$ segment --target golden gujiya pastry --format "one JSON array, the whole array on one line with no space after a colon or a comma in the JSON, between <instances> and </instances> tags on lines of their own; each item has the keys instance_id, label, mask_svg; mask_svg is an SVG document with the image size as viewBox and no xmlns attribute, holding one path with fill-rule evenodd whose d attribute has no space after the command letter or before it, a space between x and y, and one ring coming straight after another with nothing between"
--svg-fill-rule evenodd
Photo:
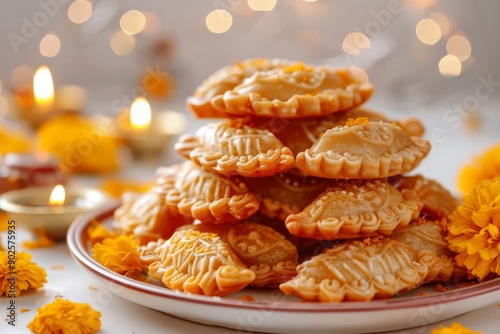
<instances>
[{"instance_id":1,"label":"golden gujiya pastry","mask_svg":"<svg viewBox=\"0 0 500 334\"><path fill-rule=\"evenodd\" d=\"M346 69L334 69L323 66L316 67L305 65L301 62L293 62L278 60L271 60L274 68L256 71L231 89L227 89L220 95L221 90L217 90L219 94L210 94L212 107L228 116L239 117L271 117L294 118L325 116L334 112L342 111L360 105L369 99L373 92L373 85L369 83L363 83L355 77Z\"/></svg>"},{"instance_id":2,"label":"golden gujiya pastry","mask_svg":"<svg viewBox=\"0 0 500 334\"><path fill-rule=\"evenodd\" d=\"M242 262L251 270L255 273L255 280L249 285L259 287L276 287L281 283L287 281L296 275L296 268L298 264L298 253L296 247L281 234L270 227L260 224L252 222L241 222L236 224L214 225L201 224L184 226L180 229L191 229L199 231L216 233L222 240L228 244Z\"/></svg>"},{"instance_id":3,"label":"golden gujiya pastry","mask_svg":"<svg viewBox=\"0 0 500 334\"><path fill-rule=\"evenodd\" d=\"M260 129L265 129L271 132L282 142L284 146L290 148L294 156L310 148L320 137L324 132L337 126L343 126L350 118L354 119L365 117L374 122L384 122L398 124L409 136L422 136L425 131L423 124L417 119L413 118L409 118L402 121L393 121L381 114L361 107L359 108L353 108L343 112L334 113L323 117L318 117L302 119L270 118L252 118L248 120L247 125Z\"/></svg>"},{"instance_id":4,"label":"golden gujiya pastry","mask_svg":"<svg viewBox=\"0 0 500 334\"><path fill-rule=\"evenodd\" d=\"M425 139L418 137L411 137L397 125L380 122L369 122L367 118L349 119L345 126L338 126L327 131L308 149L298 154L296 158L296 166L305 173L314 176L339 179L344 178L366 179L387 177L408 172L414 169L428 153L430 149L430 143Z\"/></svg>"},{"instance_id":5,"label":"golden gujiya pastry","mask_svg":"<svg viewBox=\"0 0 500 334\"><path fill-rule=\"evenodd\" d=\"M165 194L165 202L168 206L176 208L180 214L197 219L204 223L233 223L244 220L254 214L259 209L259 199L252 193L239 176L227 177L205 170L188 161L182 164L158 169L157 174L157 184Z\"/></svg>"},{"instance_id":6,"label":"golden gujiya pastry","mask_svg":"<svg viewBox=\"0 0 500 334\"><path fill-rule=\"evenodd\" d=\"M417 193L423 203L423 206L421 214L430 220L440 220L443 218L447 218L460 204L458 200L446 189L438 182L432 179L428 179L421 175L416 175L414 176L402 176L396 181L395 186L399 189L412 189Z\"/></svg>"},{"instance_id":7,"label":"golden gujiya pastry","mask_svg":"<svg viewBox=\"0 0 500 334\"><path fill-rule=\"evenodd\" d=\"M155 249L159 259L148 266L150 276L161 280L168 289L212 296L224 296L243 289L255 279L255 274L242 263L227 243L223 242L220 237L213 233L204 233L187 229L186 231L176 231L172 237Z\"/></svg>"},{"instance_id":8,"label":"golden gujiya pastry","mask_svg":"<svg viewBox=\"0 0 500 334\"><path fill-rule=\"evenodd\" d=\"M195 135L183 135L175 145L176 151L186 158L205 168L224 175L240 175L250 177L263 177L277 174L290 169L295 161L290 149L286 147L268 130L260 130L241 124L241 122L231 120L202 126Z\"/></svg>"},{"instance_id":9,"label":"golden gujiya pastry","mask_svg":"<svg viewBox=\"0 0 500 334\"><path fill-rule=\"evenodd\" d=\"M445 239L446 233L439 221L434 221L418 220L409 224L406 228L396 231L390 235L391 239L410 246L417 254L419 258L426 258L426 262L429 263L429 272L425 278L425 282L432 281L437 281L441 282L449 280L454 272L454 253L449 250L448 243Z\"/></svg>"},{"instance_id":10,"label":"golden gujiya pastry","mask_svg":"<svg viewBox=\"0 0 500 334\"><path fill-rule=\"evenodd\" d=\"M176 229L182 225L191 223L193 219L181 215L173 209L167 207L164 199L164 195L159 192L157 188L154 188L143 194L129 192L122 196L122 203L120 207L115 210L114 215L115 216L114 227L123 234L132 234L139 242L142 245L160 238L169 238Z\"/></svg>"},{"instance_id":11,"label":"golden gujiya pastry","mask_svg":"<svg viewBox=\"0 0 500 334\"><path fill-rule=\"evenodd\" d=\"M255 72L262 71L266 71L275 68L280 65L283 61L275 60L271 60L262 58L251 59L241 62L236 62L232 65L223 68L216 72L203 82L196 90L193 95L187 99L187 105L194 113L197 117L204 118L216 118L228 116L212 106L211 101L214 97L222 95L242 83L244 79L252 76Z\"/></svg>"},{"instance_id":12,"label":"golden gujiya pastry","mask_svg":"<svg viewBox=\"0 0 500 334\"><path fill-rule=\"evenodd\" d=\"M283 222L291 214L297 213L301 211L308 205L320 194L327 188L336 184L336 180L306 176L300 176L290 173L281 173L276 175L264 178L251 178L245 179L246 183L252 192L258 196L260 200L259 214L269 218L277 218Z\"/></svg>"},{"instance_id":13,"label":"golden gujiya pastry","mask_svg":"<svg viewBox=\"0 0 500 334\"><path fill-rule=\"evenodd\" d=\"M161 238L154 241L150 241L146 244L144 245L140 245L138 249L139 251L141 261L145 266L149 266L152 263L160 260L159 256L160 255L154 251L161 245L166 242L166 239ZM179 227L179 229L181 228L183 227Z\"/></svg>"},{"instance_id":14,"label":"golden gujiya pastry","mask_svg":"<svg viewBox=\"0 0 500 334\"><path fill-rule=\"evenodd\" d=\"M280 285L280 289L287 295L292 294L307 301L333 302L350 301L368 301L375 299L388 298L395 295L415 288L423 283L429 271L428 264L409 246L393 240L386 239L373 242L351 240L327 250L323 253L314 257L298 266L297 271L298 275L291 280Z\"/></svg>"},{"instance_id":15,"label":"golden gujiya pastry","mask_svg":"<svg viewBox=\"0 0 500 334\"><path fill-rule=\"evenodd\" d=\"M291 234L302 237L328 240L354 238L391 234L395 230L407 226L411 220L418 218L422 204L414 191L409 190L399 191L391 185L384 179L378 180L340 180L338 185L327 189L300 213L289 215L285 223Z\"/></svg>"}]
</instances>

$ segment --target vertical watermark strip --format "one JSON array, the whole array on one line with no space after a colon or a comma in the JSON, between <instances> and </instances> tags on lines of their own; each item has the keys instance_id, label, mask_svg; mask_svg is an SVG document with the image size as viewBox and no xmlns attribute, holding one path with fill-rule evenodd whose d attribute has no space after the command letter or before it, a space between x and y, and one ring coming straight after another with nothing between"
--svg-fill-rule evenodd
<instances>
[{"instance_id":1,"label":"vertical watermark strip","mask_svg":"<svg viewBox=\"0 0 500 334\"><path fill-rule=\"evenodd\" d=\"M7 308L7 314L8 324L12 326L16 326L16 220L8 220L7 225L7 248L6 248L8 256L8 268L7 279L9 286L7 294L7 298L9 298L9 302Z\"/></svg>"}]
</instances>

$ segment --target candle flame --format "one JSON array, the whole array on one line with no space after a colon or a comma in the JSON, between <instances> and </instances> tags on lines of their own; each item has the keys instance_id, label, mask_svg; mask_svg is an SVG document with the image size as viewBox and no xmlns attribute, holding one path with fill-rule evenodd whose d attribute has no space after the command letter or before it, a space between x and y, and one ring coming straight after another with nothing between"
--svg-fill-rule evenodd
<instances>
[{"instance_id":1,"label":"candle flame","mask_svg":"<svg viewBox=\"0 0 500 334\"><path fill-rule=\"evenodd\" d=\"M131 106L130 111L130 119L131 125L134 130L144 130L150 127L151 121L151 109L149 104L147 100L141 97L135 99Z\"/></svg>"},{"instance_id":2,"label":"candle flame","mask_svg":"<svg viewBox=\"0 0 500 334\"><path fill-rule=\"evenodd\" d=\"M57 206L61 206L64 205L65 199L65 190L63 186L59 184L60 185L55 186L52 192L51 193L49 200L49 205Z\"/></svg>"},{"instance_id":3,"label":"candle flame","mask_svg":"<svg viewBox=\"0 0 500 334\"><path fill-rule=\"evenodd\" d=\"M34 93L36 102L41 106L44 106L52 104L54 99L54 87L51 73L47 66L40 66L35 73L33 83Z\"/></svg>"}]
</instances>

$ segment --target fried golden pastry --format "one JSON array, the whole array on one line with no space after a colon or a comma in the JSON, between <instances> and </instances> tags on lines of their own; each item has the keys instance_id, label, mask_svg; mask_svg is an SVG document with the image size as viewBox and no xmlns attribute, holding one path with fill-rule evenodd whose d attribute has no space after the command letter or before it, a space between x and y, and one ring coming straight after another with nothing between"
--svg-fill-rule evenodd
<instances>
[{"instance_id":1,"label":"fried golden pastry","mask_svg":"<svg viewBox=\"0 0 500 334\"><path fill-rule=\"evenodd\" d=\"M141 262L146 266L148 266L152 263L160 260L159 254L154 251L158 248L158 247L166 242L166 240L161 238L155 241L151 241L144 245L139 246L139 250ZM183 227L179 227L180 230Z\"/></svg>"},{"instance_id":2,"label":"fried golden pastry","mask_svg":"<svg viewBox=\"0 0 500 334\"><path fill-rule=\"evenodd\" d=\"M429 271L428 265L423 258L419 258L415 251L409 246L393 240L381 240L367 243L352 240L332 248L321 254L314 257L300 265L297 269L298 274L294 279L280 285L280 289L287 295L293 294L307 301L338 302L346 300L365 301L376 299L388 298L399 293L414 289L423 283Z\"/></svg>"},{"instance_id":3,"label":"fried golden pastry","mask_svg":"<svg viewBox=\"0 0 500 334\"><path fill-rule=\"evenodd\" d=\"M164 195L159 193L157 187L143 194L133 193L126 193L122 198L122 205L116 209L114 214L115 218L114 226L121 234L133 234L140 244L142 245L160 238L169 238L176 229L182 225L191 223L193 219L181 215L167 206L164 200Z\"/></svg>"},{"instance_id":4,"label":"fried golden pastry","mask_svg":"<svg viewBox=\"0 0 500 334\"><path fill-rule=\"evenodd\" d=\"M327 188L336 184L336 180L312 177L310 176L301 177L290 173L281 173L274 176L263 178L251 178L245 179L246 183L252 192L258 196L261 200L259 209L259 213L268 218L277 218L283 222L291 214L297 213L301 211L308 205L320 194Z\"/></svg>"},{"instance_id":5,"label":"fried golden pastry","mask_svg":"<svg viewBox=\"0 0 500 334\"><path fill-rule=\"evenodd\" d=\"M449 250L447 241L445 239L446 234L439 221L430 221L420 220L411 223L405 228L391 234L390 238L404 244L411 246L414 251L418 253L417 255L420 259L426 257L426 262L429 263L429 272L425 278L425 282L432 281L447 281L452 275L454 271L454 254Z\"/></svg>"},{"instance_id":6,"label":"fried golden pastry","mask_svg":"<svg viewBox=\"0 0 500 334\"><path fill-rule=\"evenodd\" d=\"M362 108L353 108L343 112L334 113L324 117L319 117L295 120L283 118L273 118L269 119L263 118L253 118L248 121L248 125L256 128L269 130L282 142L284 146L290 148L295 157L299 153L309 149L320 137L324 132L337 126L345 125L349 118L355 119L365 117L374 122L379 122L394 123L400 126L409 136L422 136L425 131L423 124L417 119L413 118L409 118L402 121L393 121L381 114L361 107Z\"/></svg>"},{"instance_id":7,"label":"fried golden pastry","mask_svg":"<svg viewBox=\"0 0 500 334\"><path fill-rule=\"evenodd\" d=\"M229 245L241 261L251 270L255 272L255 280L249 285L259 287L276 287L280 284L292 278L296 275L296 268L298 264L298 255L296 247L281 234L270 227L260 224L252 222L240 222L240 223L228 225L209 225L205 224L187 225L181 227L182 230L191 229L199 231L216 233L225 242Z\"/></svg>"},{"instance_id":8,"label":"fried golden pastry","mask_svg":"<svg viewBox=\"0 0 500 334\"><path fill-rule=\"evenodd\" d=\"M298 154L296 158L296 166L307 174L320 177L335 178L359 178L363 179L374 178L380 178L405 173L413 170L428 153L430 149L430 143L425 139L418 137L409 137L399 126L381 122L370 122L365 118L359 118L343 126L338 126L325 132L310 148Z\"/></svg>"},{"instance_id":9,"label":"fried golden pastry","mask_svg":"<svg viewBox=\"0 0 500 334\"><path fill-rule=\"evenodd\" d=\"M256 129L242 124L236 121L225 121L215 124L208 124L200 128L196 135L183 135L175 145L176 151L186 158L205 168L224 175L240 175L250 177L263 177L273 175L290 169L295 161L290 149L286 147L269 131Z\"/></svg>"},{"instance_id":10,"label":"fried golden pastry","mask_svg":"<svg viewBox=\"0 0 500 334\"><path fill-rule=\"evenodd\" d=\"M259 209L259 200L256 195L252 194L240 176L226 177L203 169L188 161L182 164L158 169L157 174L157 184L165 194L165 201L167 205L177 208L180 214L197 219L204 223L233 223L244 220L254 214Z\"/></svg>"},{"instance_id":11,"label":"fried golden pastry","mask_svg":"<svg viewBox=\"0 0 500 334\"><path fill-rule=\"evenodd\" d=\"M363 83L353 76L345 69L334 69L326 67L319 67L307 66L300 62L295 63L274 61L276 67L265 71L257 71L233 88L213 97L211 103L214 108L230 116L244 117L248 116L294 118L325 116L334 112L345 110L360 105L369 99L373 92L373 85L369 83Z\"/></svg>"},{"instance_id":12,"label":"fried golden pastry","mask_svg":"<svg viewBox=\"0 0 500 334\"><path fill-rule=\"evenodd\" d=\"M170 289L211 296L224 296L242 289L254 280L255 274L242 263L230 247L214 233L204 233L197 231L187 230L175 232L170 239L160 245L154 250L158 254L159 260L150 264L148 269L151 276L159 279Z\"/></svg>"},{"instance_id":13,"label":"fried golden pastry","mask_svg":"<svg viewBox=\"0 0 500 334\"><path fill-rule=\"evenodd\" d=\"M447 218L459 205L459 201L446 189L438 182L434 180L428 179L421 175L417 175L413 176L402 176L396 181L395 186L399 189L412 189L418 194L423 203L421 214L430 220L440 220L443 218Z\"/></svg>"},{"instance_id":14,"label":"fried golden pastry","mask_svg":"<svg viewBox=\"0 0 500 334\"><path fill-rule=\"evenodd\" d=\"M384 180L362 180L340 181L336 186L329 188L320 195L300 213L289 215L285 224L290 233L297 236L328 240L354 238L381 235L388 235L394 231L408 225L410 221L418 217L422 204L414 191L408 190L399 191Z\"/></svg>"},{"instance_id":15,"label":"fried golden pastry","mask_svg":"<svg viewBox=\"0 0 500 334\"><path fill-rule=\"evenodd\" d=\"M203 82L196 90L193 95L187 99L187 106L193 111L197 117L204 118L209 118L226 117L226 115L212 106L211 101L214 97L223 95L226 91L230 91L235 87L242 83L245 78L249 77L258 71L266 71L277 67L281 64L285 64L285 62L261 58L259 59L251 59L241 62L237 62L233 65L225 67L216 72Z\"/></svg>"}]
</instances>

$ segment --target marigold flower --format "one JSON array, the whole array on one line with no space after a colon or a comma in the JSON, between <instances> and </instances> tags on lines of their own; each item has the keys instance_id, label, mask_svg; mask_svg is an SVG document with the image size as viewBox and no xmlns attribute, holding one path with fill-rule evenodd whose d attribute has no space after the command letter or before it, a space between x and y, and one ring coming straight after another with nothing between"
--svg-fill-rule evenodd
<instances>
[{"instance_id":1,"label":"marigold flower","mask_svg":"<svg viewBox=\"0 0 500 334\"><path fill-rule=\"evenodd\" d=\"M15 153L25 153L31 151L32 147L32 141L29 137L28 134L21 131L15 130L7 130L4 126L0 125L0 154Z\"/></svg>"},{"instance_id":2,"label":"marigold flower","mask_svg":"<svg viewBox=\"0 0 500 334\"><path fill-rule=\"evenodd\" d=\"M42 307L37 310L37 314L27 326L32 332L39 333L63 333L88 334L97 332L101 328L100 312L92 309L88 303L75 303L68 300L64 300L60 298L56 298L53 302Z\"/></svg>"},{"instance_id":3,"label":"marigold flower","mask_svg":"<svg viewBox=\"0 0 500 334\"><path fill-rule=\"evenodd\" d=\"M102 173L115 171L119 166L117 151L118 151L118 143L115 139L105 136L101 130L90 120L76 115L60 115L52 118L41 125L37 130L39 146L42 150L49 152L57 156L61 163L61 167L64 171L73 172L79 172Z\"/></svg>"},{"instance_id":4,"label":"marigold flower","mask_svg":"<svg viewBox=\"0 0 500 334\"><path fill-rule=\"evenodd\" d=\"M32 255L25 252L20 252L16 254L15 261L9 261L9 254L4 251L0 251L0 296L4 293L7 297L13 293L16 297L20 295L22 291L30 289L37 289L42 287L47 282L46 277L47 275L45 269L31 261Z\"/></svg>"},{"instance_id":5,"label":"marigold flower","mask_svg":"<svg viewBox=\"0 0 500 334\"><path fill-rule=\"evenodd\" d=\"M120 179L106 179L99 187L108 194L116 198L120 198L127 192L131 192L144 193L148 191L154 184L154 182L150 182L132 181Z\"/></svg>"},{"instance_id":6,"label":"marigold flower","mask_svg":"<svg viewBox=\"0 0 500 334\"><path fill-rule=\"evenodd\" d=\"M467 268L470 273L482 279L491 272L500 274L500 180L496 180L481 184L474 188L471 194L464 198L462 206L460 206L449 216L448 231L447 239L451 250L457 252L456 260L458 264Z\"/></svg>"},{"instance_id":7,"label":"marigold flower","mask_svg":"<svg viewBox=\"0 0 500 334\"><path fill-rule=\"evenodd\" d=\"M459 323L454 323L449 327L440 326L438 329L433 329L431 333L432 334L486 334L483 332L474 331L470 329L465 327Z\"/></svg>"},{"instance_id":8,"label":"marigold flower","mask_svg":"<svg viewBox=\"0 0 500 334\"><path fill-rule=\"evenodd\" d=\"M496 144L479 156L476 156L470 164L465 166L461 171L459 175L458 184L460 191L464 194L470 193L475 186L485 181L494 179L500 177L500 144Z\"/></svg>"},{"instance_id":9,"label":"marigold flower","mask_svg":"<svg viewBox=\"0 0 500 334\"><path fill-rule=\"evenodd\" d=\"M92 245L96 244L97 243L102 243L105 239L110 238L114 238L118 235L114 232L110 231L103 226L102 224L95 220L92 220L87 230L87 234Z\"/></svg>"},{"instance_id":10,"label":"marigold flower","mask_svg":"<svg viewBox=\"0 0 500 334\"><path fill-rule=\"evenodd\" d=\"M138 249L138 241L131 236L121 235L117 237L104 239L102 243L96 243L92 249L92 257L107 268L113 271L126 276L130 276L137 271L143 271L144 267L141 261Z\"/></svg>"}]
</instances>

